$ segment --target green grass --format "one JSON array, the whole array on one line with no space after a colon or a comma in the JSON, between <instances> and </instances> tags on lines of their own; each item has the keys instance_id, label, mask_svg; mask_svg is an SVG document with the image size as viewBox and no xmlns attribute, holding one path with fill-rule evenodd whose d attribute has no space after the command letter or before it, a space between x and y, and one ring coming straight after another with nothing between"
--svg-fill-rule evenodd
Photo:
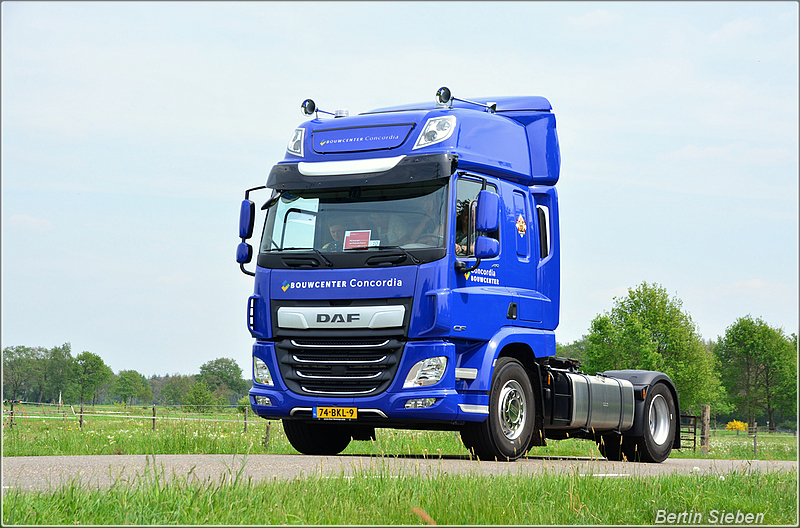
<instances>
[{"instance_id":1,"label":"green grass","mask_svg":"<svg viewBox=\"0 0 800 528\"><path fill-rule=\"evenodd\" d=\"M477 475L394 475L384 471L362 472L350 477L342 475L332 478L314 477L284 481L250 482L232 472L225 483L193 482L187 474L168 483L159 473L151 470L134 483L117 484L107 491L90 490L73 483L54 492L8 491L3 502L3 525L24 524L121 524L215 524L219 525L310 524L424 524L428 518L439 524L472 525L513 524L556 525L586 524L643 525L654 524L658 511L700 513L707 521L714 512L764 513L763 524L797 524L797 475L789 472L759 473L734 473L724 476L672 476L625 478L591 477L550 473L536 476L519 475L492 477Z\"/></svg>"},{"instance_id":2,"label":"green grass","mask_svg":"<svg viewBox=\"0 0 800 528\"><path fill-rule=\"evenodd\" d=\"M182 412L178 409L157 408L156 430L152 429L152 409L126 408L123 412L132 415L104 414L100 411L121 412L117 407L86 409L88 416L83 428L79 428L77 418L70 413L67 419L50 416L46 419L32 417L41 415L41 408L26 406L23 414L18 414L13 427L3 426L3 456L146 454L231 454L248 452L254 454L297 454L286 438L280 421L267 422L250 415L247 432L244 431L243 415L230 410L202 415ZM417 431L377 429L375 442L353 441L344 454L379 455L468 455L457 432ZM753 437L726 431L718 431L711 439L711 451L704 456L699 449L672 450L672 458L753 459ZM757 460L797 460L797 438L791 435L759 433ZM550 440L547 447L532 447L528 456L566 456L599 457L595 443L577 438L557 441ZM268 447L263 446L268 424L270 433Z\"/></svg>"}]
</instances>

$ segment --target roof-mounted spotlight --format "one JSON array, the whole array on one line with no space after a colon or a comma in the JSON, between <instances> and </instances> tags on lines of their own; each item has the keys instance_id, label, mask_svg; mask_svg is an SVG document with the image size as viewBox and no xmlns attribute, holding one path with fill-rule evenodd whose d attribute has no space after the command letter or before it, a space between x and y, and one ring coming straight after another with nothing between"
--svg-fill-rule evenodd
<instances>
[{"instance_id":1,"label":"roof-mounted spotlight","mask_svg":"<svg viewBox=\"0 0 800 528\"><path fill-rule=\"evenodd\" d=\"M450 102L451 98L451 93L448 87L442 87L437 90L436 95L437 104L441 105L445 105Z\"/></svg>"},{"instance_id":2,"label":"roof-mounted spotlight","mask_svg":"<svg viewBox=\"0 0 800 528\"><path fill-rule=\"evenodd\" d=\"M492 102L485 104L454 97L448 87L442 87L437 90L436 95L437 107L440 108L445 107L452 108L452 101L457 100L486 108L489 112L496 113L496 103Z\"/></svg>"},{"instance_id":3,"label":"roof-mounted spotlight","mask_svg":"<svg viewBox=\"0 0 800 528\"><path fill-rule=\"evenodd\" d=\"M316 113L322 113L330 115L336 115L326 111L321 110L317 108L315 102L311 99L305 99L301 105L301 110L305 116L310 116Z\"/></svg>"}]
</instances>

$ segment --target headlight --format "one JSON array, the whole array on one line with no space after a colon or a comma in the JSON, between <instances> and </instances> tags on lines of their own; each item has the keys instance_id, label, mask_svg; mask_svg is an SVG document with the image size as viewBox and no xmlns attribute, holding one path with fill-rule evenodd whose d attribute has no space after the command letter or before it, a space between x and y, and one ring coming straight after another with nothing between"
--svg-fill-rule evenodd
<instances>
[{"instance_id":1,"label":"headlight","mask_svg":"<svg viewBox=\"0 0 800 528\"><path fill-rule=\"evenodd\" d=\"M455 129L456 121L456 116L446 116L431 118L427 121L412 150L435 144L443 141L450 137Z\"/></svg>"},{"instance_id":2,"label":"headlight","mask_svg":"<svg viewBox=\"0 0 800 528\"><path fill-rule=\"evenodd\" d=\"M417 363L410 369L403 386L405 388L432 385L440 381L446 369L447 361L447 357L441 356L423 360Z\"/></svg>"},{"instance_id":3,"label":"headlight","mask_svg":"<svg viewBox=\"0 0 800 528\"><path fill-rule=\"evenodd\" d=\"M303 155L303 149L304 129L298 127L294 132L292 137L287 147L288 152L295 155L302 157Z\"/></svg>"},{"instance_id":4,"label":"headlight","mask_svg":"<svg viewBox=\"0 0 800 528\"><path fill-rule=\"evenodd\" d=\"M274 384L272 379L271 374L265 362L255 356L253 359L253 377L255 382L264 385L273 386Z\"/></svg>"}]
</instances>

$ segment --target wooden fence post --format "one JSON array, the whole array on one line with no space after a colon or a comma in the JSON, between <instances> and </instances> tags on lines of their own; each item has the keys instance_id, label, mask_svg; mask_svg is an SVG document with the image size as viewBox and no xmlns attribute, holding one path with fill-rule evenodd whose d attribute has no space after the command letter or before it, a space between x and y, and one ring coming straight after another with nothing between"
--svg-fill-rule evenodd
<instances>
[{"instance_id":1,"label":"wooden fence post","mask_svg":"<svg viewBox=\"0 0 800 528\"><path fill-rule=\"evenodd\" d=\"M263 443L265 448L268 448L270 433L270 424L268 420L266 423L265 437L264 435Z\"/></svg>"},{"instance_id":2,"label":"wooden fence post","mask_svg":"<svg viewBox=\"0 0 800 528\"><path fill-rule=\"evenodd\" d=\"M701 454L707 455L710 448L710 436L709 432L710 428L710 405L701 405Z\"/></svg>"},{"instance_id":3,"label":"wooden fence post","mask_svg":"<svg viewBox=\"0 0 800 528\"><path fill-rule=\"evenodd\" d=\"M153 404L152 409L153 420L152 421L152 430L155 431L156 427L156 408L155 404Z\"/></svg>"},{"instance_id":4,"label":"wooden fence post","mask_svg":"<svg viewBox=\"0 0 800 528\"><path fill-rule=\"evenodd\" d=\"M80 412L79 417L79 427L81 430L83 426L83 422L84 408L83 402L81 402Z\"/></svg>"},{"instance_id":5,"label":"wooden fence post","mask_svg":"<svg viewBox=\"0 0 800 528\"><path fill-rule=\"evenodd\" d=\"M757 459L757 424L758 423L754 422L755 428L754 426L753 433L753 441L754 459Z\"/></svg>"},{"instance_id":6,"label":"wooden fence post","mask_svg":"<svg viewBox=\"0 0 800 528\"><path fill-rule=\"evenodd\" d=\"M246 434L248 426L247 422L248 416L248 408L246 405L244 415L244 431Z\"/></svg>"},{"instance_id":7,"label":"wooden fence post","mask_svg":"<svg viewBox=\"0 0 800 528\"><path fill-rule=\"evenodd\" d=\"M11 405L9 418L8 423L9 428L12 428L14 425L14 412L15 414L14 407L14 401L11 401L10 405Z\"/></svg>"}]
</instances>

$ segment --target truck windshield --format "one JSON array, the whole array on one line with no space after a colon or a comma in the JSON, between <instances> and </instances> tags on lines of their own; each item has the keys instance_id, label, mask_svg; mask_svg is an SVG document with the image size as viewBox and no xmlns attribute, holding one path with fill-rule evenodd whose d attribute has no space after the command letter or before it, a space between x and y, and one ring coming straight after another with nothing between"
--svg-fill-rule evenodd
<instances>
[{"instance_id":1,"label":"truck windshield","mask_svg":"<svg viewBox=\"0 0 800 528\"><path fill-rule=\"evenodd\" d=\"M261 254L307 251L327 253L373 251L400 247L405 250L444 248L448 186L448 180L434 180L401 186L360 186L330 189L284 191L276 203L268 210L260 250Z\"/></svg>"}]
</instances>

